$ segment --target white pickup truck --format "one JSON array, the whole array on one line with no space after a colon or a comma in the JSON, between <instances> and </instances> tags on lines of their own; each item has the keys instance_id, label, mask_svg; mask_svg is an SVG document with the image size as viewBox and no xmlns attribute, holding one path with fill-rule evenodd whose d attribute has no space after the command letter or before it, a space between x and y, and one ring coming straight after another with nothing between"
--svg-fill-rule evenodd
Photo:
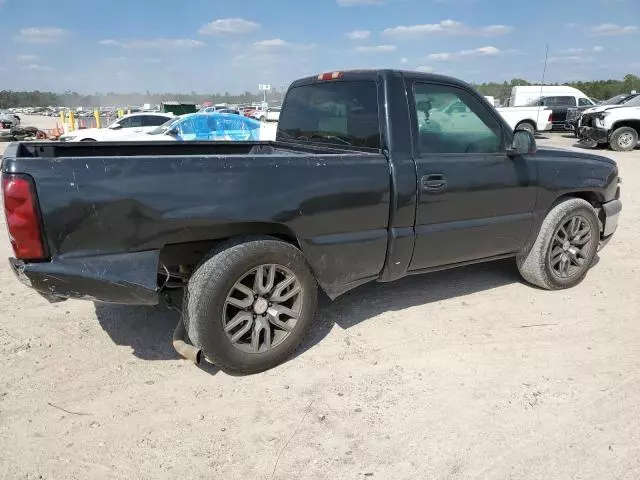
<instances>
[{"instance_id":1,"label":"white pickup truck","mask_svg":"<svg viewBox=\"0 0 640 480\"><path fill-rule=\"evenodd\" d=\"M505 108L496 108L496 109L513 130L524 130L534 134L538 131L544 131L551 130L552 126L552 110L545 107L509 107ZM442 108L431 108L428 115L419 119L422 122L428 122L431 126L430 128L446 127L448 130L483 128L477 123L480 121L470 110L468 106L459 101L456 101Z\"/></svg>"},{"instance_id":2,"label":"white pickup truck","mask_svg":"<svg viewBox=\"0 0 640 480\"><path fill-rule=\"evenodd\" d=\"M552 129L552 110L546 107L536 106L524 107L498 107L496 109L509 125L512 129L529 131L533 134L538 131L548 131Z\"/></svg>"},{"instance_id":3,"label":"white pickup truck","mask_svg":"<svg viewBox=\"0 0 640 480\"><path fill-rule=\"evenodd\" d=\"M638 144L640 133L640 96L636 96L622 104L616 105L602 105L584 111L578 123L579 139L608 145L615 151L632 151Z\"/></svg>"}]
</instances>

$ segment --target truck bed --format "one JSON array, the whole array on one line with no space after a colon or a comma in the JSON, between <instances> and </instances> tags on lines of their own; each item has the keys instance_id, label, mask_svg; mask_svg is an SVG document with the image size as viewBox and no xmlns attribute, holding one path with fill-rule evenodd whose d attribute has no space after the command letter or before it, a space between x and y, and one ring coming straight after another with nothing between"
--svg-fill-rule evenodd
<instances>
[{"instance_id":1,"label":"truck bed","mask_svg":"<svg viewBox=\"0 0 640 480\"><path fill-rule=\"evenodd\" d=\"M11 144L6 150L2 167L4 173L27 174L34 180L48 253L49 261L37 263L14 262L14 267L29 278L34 287L51 295L78 297L70 280L97 283L91 289L97 298L126 303L156 303L157 277L161 253L171 251L172 247L258 232L291 238L301 246L320 282L330 295L337 295L353 280L378 276L385 260L390 203L390 168L385 155L355 151L298 147L269 142L111 143L66 144L44 142ZM47 285L37 285L38 278L47 278Z\"/></svg>"}]
</instances>

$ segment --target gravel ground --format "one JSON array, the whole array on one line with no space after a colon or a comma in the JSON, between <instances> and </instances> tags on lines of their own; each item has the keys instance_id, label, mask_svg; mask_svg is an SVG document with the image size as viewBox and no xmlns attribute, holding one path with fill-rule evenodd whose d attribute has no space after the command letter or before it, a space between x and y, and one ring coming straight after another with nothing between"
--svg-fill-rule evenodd
<instances>
[{"instance_id":1,"label":"gravel ground","mask_svg":"<svg viewBox=\"0 0 640 480\"><path fill-rule=\"evenodd\" d=\"M131 308L74 301L51 305L17 282L6 263L0 264L0 477L8 479L196 478L209 479L579 479L640 479L640 295L640 194L640 151L620 154L601 149L597 152L617 160L624 182L621 226L584 282L573 290L546 292L522 283L512 260L404 279L393 284L368 284L320 308L312 335L295 358L270 372L248 377L231 377L212 368L200 369L176 357L170 342L177 314L160 309ZM539 143L570 147L575 140L554 133ZM3 221L0 234L0 257L11 255Z\"/></svg>"}]
</instances>

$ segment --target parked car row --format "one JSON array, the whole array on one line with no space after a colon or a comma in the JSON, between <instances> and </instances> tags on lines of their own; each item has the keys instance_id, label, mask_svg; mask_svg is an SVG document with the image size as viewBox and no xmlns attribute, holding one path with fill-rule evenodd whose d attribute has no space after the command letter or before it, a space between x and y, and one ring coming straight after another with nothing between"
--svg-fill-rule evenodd
<instances>
[{"instance_id":1,"label":"parked car row","mask_svg":"<svg viewBox=\"0 0 640 480\"><path fill-rule=\"evenodd\" d=\"M514 107L525 106L531 107L542 106L552 109L552 122L553 128L564 130L568 111L571 108L589 108L595 106L596 102L577 89L572 87L566 86L532 85L534 86L517 86L513 87L510 101L510 105Z\"/></svg>"},{"instance_id":2,"label":"parked car row","mask_svg":"<svg viewBox=\"0 0 640 480\"><path fill-rule=\"evenodd\" d=\"M255 119L264 122L277 122L279 118L281 107L260 106L244 106L232 107L225 104L211 106L205 107L200 110L200 113L231 113Z\"/></svg>"},{"instance_id":3,"label":"parked car row","mask_svg":"<svg viewBox=\"0 0 640 480\"><path fill-rule=\"evenodd\" d=\"M63 134L59 139L63 142L122 141L178 141L201 140L234 140L238 141L259 140L275 140L275 129L254 119L222 110L214 112L202 112L178 116L162 113L138 113L125 116L116 120L104 128L81 129Z\"/></svg>"}]
</instances>

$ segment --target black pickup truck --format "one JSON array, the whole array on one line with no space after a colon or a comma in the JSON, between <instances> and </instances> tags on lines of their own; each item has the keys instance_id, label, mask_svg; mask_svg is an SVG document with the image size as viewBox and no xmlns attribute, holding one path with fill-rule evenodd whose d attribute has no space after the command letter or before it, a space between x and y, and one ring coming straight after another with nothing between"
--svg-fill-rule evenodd
<instances>
[{"instance_id":1,"label":"black pickup truck","mask_svg":"<svg viewBox=\"0 0 640 480\"><path fill-rule=\"evenodd\" d=\"M466 83L444 76L388 70L329 72L293 82L284 101L275 142L159 143L13 143L6 149L1 169L6 220L16 258L9 260L18 278L50 299L77 298L125 304L158 304L167 292L184 290L183 314L174 338L184 354L199 360L201 354L225 370L249 374L273 367L292 353L313 321L318 286L332 299L367 281L391 282L404 276L514 256L525 280L546 290L573 287L585 277L599 249L616 230L621 207L617 164L603 156L552 149L537 149L531 133L511 130L492 106ZM467 105L463 116L446 107L456 102Z\"/></svg>"}]
</instances>

